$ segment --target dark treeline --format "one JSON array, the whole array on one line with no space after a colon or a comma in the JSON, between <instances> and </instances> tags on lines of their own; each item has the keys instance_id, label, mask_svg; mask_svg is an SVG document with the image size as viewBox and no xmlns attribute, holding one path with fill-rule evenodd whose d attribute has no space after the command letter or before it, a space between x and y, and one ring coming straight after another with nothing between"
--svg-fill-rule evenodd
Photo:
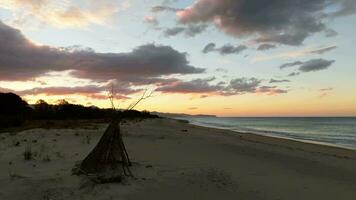
<instances>
[{"instance_id":1,"label":"dark treeline","mask_svg":"<svg viewBox=\"0 0 356 200\"><path fill-rule=\"evenodd\" d=\"M97 107L93 106L88 107L81 105L71 104L64 100L59 101L59 103L55 105L48 104L48 103L42 100L37 101L35 105L30 105L25 101L21 99L18 95L11 93L0 93L0 128L5 128L15 126L20 126L24 121L29 120L68 120L109 119L115 116L127 119L128 118L155 118L158 116L153 115L146 111L127 110L117 111L110 109L101 109Z\"/></svg>"}]
</instances>

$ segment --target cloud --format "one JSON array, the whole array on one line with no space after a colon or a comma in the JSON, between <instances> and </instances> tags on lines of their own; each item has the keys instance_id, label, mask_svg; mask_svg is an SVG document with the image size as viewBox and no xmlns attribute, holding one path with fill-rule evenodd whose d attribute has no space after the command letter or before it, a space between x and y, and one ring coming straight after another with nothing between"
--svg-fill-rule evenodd
<instances>
[{"instance_id":1,"label":"cloud","mask_svg":"<svg viewBox=\"0 0 356 200\"><path fill-rule=\"evenodd\" d=\"M46 24L60 28L74 27L81 28L86 27L92 24L103 25L109 25L120 10L124 10L128 8L129 4L127 0L120 3L110 0L97 1L91 0L86 0L80 4L78 2L61 0L57 1L53 0L4 0L0 2L0 8L3 8L12 11L14 18L10 21L18 25L25 24L29 24L29 26L33 26L37 22L41 24Z\"/></svg>"},{"instance_id":2,"label":"cloud","mask_svg":"<svg viewBox=\"0 0 356 200\"><path fill-rule=\"evenodd\" d=\"M175 27L171 28L168 28L164 30L164 34L166 37L173 36L177 35L185 31L185 28L183 27Z\"/></svg>"},{"instance_id":3,"label":"cloud","mask_svg":"<svg viewBox=\"0 0 356 200\"><path fill-rule=\"evenodd\" d=\"M323 88L319 90L320 93L318 97L321 98L328 96L333 89L334 88L328 87L330 88Z\"/></svg>"},{"instance_id":4,"label":"cloud","mask_svg":"<svg viewBox=\"0 0 356 200\"><path fill-rule=\"evenodd\" d=\"M180 0L164 0L162 3L162 4L167 5L168 4L172 4L177 2Z\"/></svg>"},{"instance_id":5,"label":"cloud","mask_svg":"<svg viewBox=\"0 0 356 200\"><path fill-rule=\"evenodd\" d=\"M210 84L210 82L214 80L216 78L207 78L205 79L196 79L189 81L180 81L175 83L171 85L160 87L156 90L165 93L191 93L189 94L198 93L212 93L221 90L222 88L221 86L215 85Z\"/></svg>"},{"instance_id":6,"label":"cloud","mask_svg":"<svg viewBox=\"0 0 356 200\"><path fill-rule=\"evenodd\" d=\"M182 10L173 8L157 9L155 10L176 12L179 18L180 24L186 24L209 23L213 24L219 29L230 35L238 38L253 37L253 40L260 43L275 43L289 45L301 45L306 38L316 33L329 30L325 22L332 18L353 14L355 13L356 1L352 0L342 0L338 1L330 0L299 0L295 1L275 0L266 1L254 0L245 1L245 0L224 1L218 0L197 0L191 5Z\"/></svg>"},{"instance_id":7,"label":"cloud","mask_svg":"<svg viewBox=\"0 0 356 200\"><path fill-rule=\"evenodd\" d=\"M279 83L290 82L290 80L283 79L283 80L270 79L269 83Z\"/></svg>"},{"instance_id":8,"label":"cloud","mask_svg":"<svg viewBox=\"0 0 356 200\"><path fill-rule=\"evenodd\" d=\"M144 22L151 25L156 26L159 24L159 23L156 17L154 16L147 16L144 18Z\"/></svg>"},{"instance_id":9,"label":"cloud","mask_svg":"<svg viewBox=\"0 0 356 200\"><path fill-rule=\"evenodd\" d=\"M84 85L86 86L68 87L41 87L24 90L16 91L16 93L22 96L31 95L45 94L46 95L80 95L88 97L95 99L107 99L108 95L103 93L107 93L111 86L107 85L100 86L94 85ZM137 89L132 89L128 87L123 87L123 85L116 85L114 89L115 95L116 93L115 98L120 99L128 99L127 95L133 94L143 90Z\"/></svg>"},{"instance_id":10,"label":"cloud","mask_svg":"<svg viewBox=\"0 0 356 200\"><path fill-rule=\"evenodd\" d=\"M269 95L273 95L280 94L288 93L288 90L279 89L275 86L262 86L256 89L256 93L265 93Z\"/></svg>"},{"instance_id":11,"label":"cloud","mask_svg":"<svg viewBox=\"0 0 356 200\"><path fill-rule=\"evenodd\" d=\"M213 43L209 43L203 48L202 52L206 54L206 53L213 52L217 52L221 54L221 55L234 54L238 54L247 49L248 48L244 45L242 45L234 46L230 44L226 44L222 46L217 48L215 44Z\"/></svg>"},{"instance_id":12,"label":"cloud","mask_svg":"<svg viewBox=\"0 0 356 200\"><path fill-rule=\"evenodd\" d=\"M331 91L334 89L330 87L327 88L323 88L318 91L322 91L321 92Z\"/></svg>"},{"instance_id":13,"label":"cloud","mask_svg":"<svg viewBox=\"0 0 356 200\"><path fill-rule=\"evenodd\" d=\"M259 61L263 61L277 59L286 59L302 57L312 55L320 55L335 49L338 47L334 45L331 46L327 46L319 48L312 47L308 47L300 50L296 50L287 52L280 53L275 55L269 55L259 56L254 58L254 62Z\"/></svg>"},{"instance_id":14,"label":"cloud","mask_svg":"<svg viewBox=\"0 0 356 200\"><path fill-rule=\"evenodd\" d=\"M26 39L20 31L4 24L0 21L0 80L19 80L32 79L51 71L57 71L72 70L72 75L76 77L102 81L106 81L114 79L128 82L143 81L162 80L163 76L175 74L190 74L203 73L205 69L195 67L189 64L186 53L178 51L169 46L150 44L139 46L129 52L123 53L97 53L91 49L73 48L59 48L48 46L39 46Z\"/></svg>"},{"instance_id":15,"label":"cloud","mask_svg":"<svg viewBox=\"0 0 356 200\"><path fill-rule=\"evenodd\" d=\"M181 26L174 27L172 28L168 28L164 29L163 34L167 37L173 36L184 33L183 34L188 37L193 37L198 34L204 31L207 27L207 25L203 24L200 24L196 25L190 25L185 27Z\"/></svg>"},{"instance_id":16,"label":"cloud","mask_svg":"<svg viewBox=\"0 0 356 200\"><path fill-rule=\"evenodd\" d=\"M202 51L204 53L208 53L214 51L215 51L216 47L215 43L210 43L206 45Z\"/></svg>"},{"instance_id":17,"label":"cloud","mask_svg":"<svg viewBox=\"0 0 356 200\"><path fill-rule=\"evenodd\" d=\"M293 72L287 75L290 77L297 76L301 74L298 72Z\"/></svg>"},{"instance_id":18,"label":"cloud","mask_svg":"<svg viewBox=\"0 0 356 200\"><path fill-rule=\"evenodd\" d=\"M299 71L304 72L309 72L322 70L326 69L330 66L336 61L332 60L316 59L315 59L304 62L299 68Z\"/></svg>"},{"instance_id":19,"label":"cloud","mask_svg":"<svg viewBox=\"0 0 356 200\"><path fill-rule=\"evenodd\" d=\"M338 35L338 34L335 30L331 29L327 29L323 32L325 32L325 36L328 37L333 37Z\"/></svg>"},{"instance_id":20,"label":"cloud","mask_svg":"<svg viewBox=\"0 0 356 200\"><path fill-rule=\"evenodd\" d=\"M217 72L228 73L228 70L223 68L217 68L215 71Z\"/></svg>"},{"instance_id":21,"label":"cloud","mask_svg":"<svg viewBox=\"0 0 356 200\"><path fill-rule=\"evenodd\" d=\"M333 50L337 48L337 46L328 46L330 47L326 47L315 50L310 51L309 53L312 54L322 54L329 51Z\"/></svg>"},{"instance_id":22,"label":"cloud","mask_svg":"<svg viewBox=\"0 0 356 200\"><path fill-rule=\"evenodd\" d=\"M155 6L151 8L151 11L156 13L157 12L165 12L163 11L172 12L177 12L182 10L184 9L180 9L167 6Z\"/></svg>"},{"instance_id":23,"label":"cloud","mask_svg":"<svg viewBox=\"0 0 356 200\"><path fill-rule=\"evenodd\" d=\"M70 87L42 87L29 89L27 90L17 91L18 94L23 95L36 95L40 94L53 95L62 95L81 94L87 94L98 93L109 90L109 87L98 86L94 85L86 85L88 86Z\"/></svg>"},{"instance_id":24,"label":"cloud","mask_svg":"<svg viewBox=\"0 0 356 200\"><path fill-rule=\"evenodd\" d=\"M259 86L259 85L262 81L255 78L248 78L250 79L244 78L239 78L231 80L230 85L229 87L234 90L234 92L240 93L247 92L252 92L256 91L257 86Z\"/></svg>"},{"instance_id":25,"label":"cloud","mask_svg":"<svg viewBox=\"0 0 356 200\"><path fill-rule=\"evenodd\" d=\"M214 78L208 78L206 79L194 79L190 81L183 81L175 82L174 84L160 87L156 90L165 93L172 93L195 94L200 94L202 99L203 98L214 95L221 96L227 96L240 95L250 93L262 93L270 95L277 94L287 93L287 90L280 89L275 86L267 86L261 85L262 80L254 78L237 78L230 81L227 85L219 83L215 84L211 82L215 80Z\"/></svg>"},{"instance_id":26,"label":"cloud","mask_svg":"<svg viewBox=\"0 0 356 200\"><path fill-rule=\"evenodd\" d=\"M222 91L222 94L227 96L234 95L239 95L249 93L264 93L270 95L281 94L286 93L289 91L287 90L280 89L275 86L269 86L261 85L262 81L262 80L255 78L247 78L243 77L245 78L238 78L231 80L229 85L226 87L224 91Z\"/></svg>"},{"instance_id":27,"label":"cloud","mask_svg":"<svg viewBox=\"0 0 356 200\"><path fill-rule=\"evenodd\" d=\"M303 64L303 62L299 61L294 61L296 62L286 63L281 65L280 68L281 69L287 68L290 67L297 66Z\"/></svg>"},{"instance_id":28,"label":"cloud","mask_svg":"<svg viewBox=\"0 0 356 200\"><path fill-rule=\"evenodd\" d=\"M288 76L295 76L300 74L301 73L317 71L324 70L330 67L335 61L335 60L316 59L311 59L313 60L305 61L306 62L298 61L290 63L286 63L280 66L280 69L285 69L283 68L298 66L298 71L300 72L294 72L289 74Z\"/></svg>"},{"instance_id":29,"label":"cloud","mask_svg":"<svg viewBox=\"0 0 356 200\"><path fill-rule=\"evenodd\" d=\"M0 92L5 93L10 93L10 92L14 93L16 91L6 88L4 88L0 87Z\"/></svg>"},{"instance_id":30,"label":"cloud","mask_svg":"<svg viewBox=\"0 0 356 200\"><path fill-rule=\"evenodd\" d=\"M271 49L278 47L277 46L273 44L262 44L258 46L257 50L262 51L268 50Z\"/></svg>"},{"instance_id":31,"label":"cloud","mask_svg":"<svg viewBox=\"0 0 356 200\"><path fill-rule=\"evenodd\" d=\"M339 0L338 3L339 9L329 14L332 18L334 18L344 16L350 15L355 13L356 11L356 2L353 0Z\"/></svg>"},{"instance_id":32,"label":"cloud","mask_svg":"<svg viewBox=\"0 0 356 200\"><path fill-rule=\"evenodd\" d=\"M206 30L208 26L205 24L199 24L195 25L190 25L186 27L185 34L188 36L193 37L198 34Z\"/></svg>"}]
</instances>

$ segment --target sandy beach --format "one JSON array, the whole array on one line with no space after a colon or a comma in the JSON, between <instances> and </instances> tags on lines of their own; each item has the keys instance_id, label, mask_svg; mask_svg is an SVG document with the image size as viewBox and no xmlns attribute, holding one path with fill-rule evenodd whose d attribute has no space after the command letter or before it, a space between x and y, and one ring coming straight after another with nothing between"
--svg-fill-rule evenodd
<instances>
[{"instance_id":1,"label":"sandy beach","mask_svg":"<svg viewBox=\"0 0 356 200\"><path fill-rule=\"evenodd\" d=\"M284 199L288 200L323 199L353 199L356 195L356 151L300 142L248 134L242 134L229 131L195 126L184 122L170 119L149 119L138 122L128 122L120 126L127 149L133 163L132 170L134 177L126 178L123 183L101 184L94 184L88 177L72 175L72 170L75 164L83 159L95 145L106 128L107 124L93 124L87 128L69 129L32 129L14 133L0 133L0 200L59 200L70 199L77 200L156 199L262 199L271 200ZM31 150L34 156L32 160L24 160L23 154L26 148Z\"/></svg>"}]
</instances>

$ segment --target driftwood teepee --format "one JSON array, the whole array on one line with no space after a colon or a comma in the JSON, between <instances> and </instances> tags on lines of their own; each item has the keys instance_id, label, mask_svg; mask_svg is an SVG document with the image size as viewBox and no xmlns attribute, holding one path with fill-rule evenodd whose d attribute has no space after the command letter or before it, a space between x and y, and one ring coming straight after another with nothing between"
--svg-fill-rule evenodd
<instances>
[{"instance_id":1,"label":"driftwood teepee","mask_svg":"<svg viewBox=\"0 0 356 200\"><path fill-rule=\"evenodd\" d=\"M131 164L125 146L123 142L121 132L120 134L119 119L114 119L109 125L100 140L96 146L82 162L79 167L80 172L87 174L114 174L118 176L125 175L132 175L132 174L129 168Z\"/></svg>"},{"instance_id":2,"label":"driftwood teepee","mask_svg":"<svg viewBox=\"0 0 356 200\"><path fill-rule=\"evenodd\" d=\"M105 131L103 135L96 146L75 170L77 174L85 174L89 175L92 174L106 177L104 182L109 182L113 178L121 180L121 176L133 176L129 168L131 164L130 160L123 141L119 125L121 120L115 114L111 122ZM128 107L127 110L131 110L141 101L151 96L152 92L150 94L146 94L146 90L142 97ZM114 93L112 88L110 98L113 110L116 111L114 104Z\"/></svg>"}]
</instances>

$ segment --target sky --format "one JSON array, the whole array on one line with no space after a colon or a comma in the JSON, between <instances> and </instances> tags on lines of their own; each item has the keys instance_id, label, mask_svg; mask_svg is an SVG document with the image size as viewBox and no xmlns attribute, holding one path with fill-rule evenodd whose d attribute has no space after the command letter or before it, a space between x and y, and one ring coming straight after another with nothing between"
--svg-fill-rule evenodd
<instances>
[{"instance_id":1,"label":"sky","mask_svg":"<svg viewBox=\"0 0 356 200\"><path fill-rule=\"evenodd\" d=\"M352 0L248 0L98 0L0 0L0 92L14 92L31 104L43 99L49 103L55 103L62 98L72 103L88 106L110 107L109 92L114 87L116 107L124 109L141 96L146 90L148 94L153 90L152 96L138 105L137 109L163 112L197 114L211 114L221 116L356 116L356 76L355 57L356 31L354 27L356 20L356 1Z\"/></svg>"}]
</instances>

